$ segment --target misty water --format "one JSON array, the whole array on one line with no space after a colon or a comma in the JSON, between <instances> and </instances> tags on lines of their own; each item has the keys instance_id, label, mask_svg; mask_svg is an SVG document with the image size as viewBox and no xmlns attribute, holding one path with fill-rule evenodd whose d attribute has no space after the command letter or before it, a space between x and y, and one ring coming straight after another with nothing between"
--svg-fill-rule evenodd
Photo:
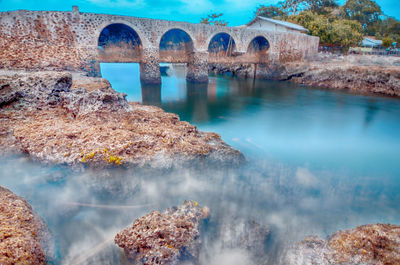
<instances>
[{"instance_id":1,"label":"misty water","mask_svg":"<svg viewBox=\"0 0 400 265\"><path fill-rule=\"evenodd\" d=\"M211 76L208 85L186 84L184 67L175 65L168 72L168 76L162 76L162 86L140 86L138 64L101 64L102 73L117 91L126 93L128 100L152 104L179 115L181 119L196 125L200 130L218 132L223 140L243 153L248 163L240 168L211 168L167 170L163 171L135 170L90 171L78 173L62 167L43 166L24 157L11 157L0 161L0 184L26 199L47 223L54 237L54 264L125 264L119 248L111 242L115 234L138 218L154 210L162 210L182 203L185 199L195 200L211 209L211 217L202 237L201 264L241 265L246 264L279 264L286 248L310 235L326 236L338 230L369 223L400 223L400 100L391 98L363 96L305 87L287 82L275 82L240 80L227 76ZM230 248L228 235L230 229L241 224L245 220L252 220L272 230L263 255L254 256L244 248Z\"/></svg>"}]
</instances>

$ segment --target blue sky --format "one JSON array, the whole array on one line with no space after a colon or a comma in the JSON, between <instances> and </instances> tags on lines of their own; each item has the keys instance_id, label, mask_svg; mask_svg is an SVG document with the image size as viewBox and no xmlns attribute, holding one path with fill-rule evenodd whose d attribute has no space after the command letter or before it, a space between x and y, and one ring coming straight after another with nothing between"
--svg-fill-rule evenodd
<instances>
[{"instance_id":1,"label":"blue sky","mask_svg":"<svg viewBox=\"0 0 400 265\"><path fill-rule=\"evenodd\" d=\"M263 3L264 5L275 4L279 0L195 0L79 0L0 0L0 11L4 11L21 9L36 10L47 10L68 11L72 10L72 5L78 5L82 12L89 12L115 14L142 17L165 19L171 20L193 22L199 22L201 17L205 17L209 12L219 12L224 13L224 18L228 21L231 26L247 23L252 17L256 8ZM399 0L376 0L386 14L400 19L400 4Z\"/></svg>"}]
</instances>

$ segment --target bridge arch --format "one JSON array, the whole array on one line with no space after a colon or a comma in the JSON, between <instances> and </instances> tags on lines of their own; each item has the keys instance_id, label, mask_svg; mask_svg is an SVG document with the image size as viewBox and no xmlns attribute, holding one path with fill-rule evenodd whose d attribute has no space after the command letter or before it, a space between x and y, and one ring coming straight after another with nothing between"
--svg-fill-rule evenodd
<instances>
[{"instance_id":1,"label":"bridge arch","mask_svg":"<svg viewBox=\"0 0 400 265\"><path fill-rule=\"evenodd\" d=\"M194 42L191 36L185 30L178 28L173 28L166 31L161 37L159 43L160 62L168 62L187 63L191 61L191 58L194 51Z\"/></svg>"},{"instance_id":2,"label":"bridge arch","mask_svg":"<svg viewBox=\"0 0 400 265\"><path fill-rule=\"evenodd\" d=\"M270 47L270 43L267 39L267 38L261 35L260 35L253 38L248 45L247 49L247 53L252 54L261 55L265 55L268 51Z\"/></svg>"},{"instance_id":3,"label":"bridge arch","mask_svg":"<svg viewBox=\"0 0 400 265\"><path fill-rule=\"evenodd\" d=\"M129 26L124 23L111 23L104 27L101 31L98 36L98 40L97 44L99 49L100 61L107 62L140 62L142 48L143 46L142 41L139 35L133 28Z\"/></svg>"},{"instance_id":4,"label":"bridge arch","mask_svg":"<svg viewBox=\"0 0 400 265\"><path fill-rule=\"evenodd\" d=\"M232 35L225 32L221 32L214 34L210 39L208 43L208 51L211 56L232 56L234 51L236 50L236 43Z\"/></svg>"}]
</instances>

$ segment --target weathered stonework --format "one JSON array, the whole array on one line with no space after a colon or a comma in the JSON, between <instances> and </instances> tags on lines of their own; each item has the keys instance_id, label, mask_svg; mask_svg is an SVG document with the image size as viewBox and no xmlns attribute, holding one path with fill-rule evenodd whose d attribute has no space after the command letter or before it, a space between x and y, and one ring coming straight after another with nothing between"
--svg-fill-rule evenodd
<instances>
[{"instance_id":1,"label":"weathered stonework","mask_svg":"<svg viewBox=\"0 0 400 265\"><path fill-rule=\"evenodd\" d=\"M73 12L33 11L24 10L5 12L0 12L0 69L57 70L83 71L92 76L100 75L99 62L105 61L112 62L114 58L104 58L102 50L98 48L98 40L103 29L111 24L122 23L132 28L138 35L142 44L141 56L129 56L123 58L124 62L141 62L141 79L146 83L160 83L160 76L157 63L167 61L160 60L159 47L162 36L171 29L181 29L189 35L193 44L194 56L188 56L184 58L174 57L178 63L186 60L189 66L188 81L205 82L205 63L276 63L303 59L314 56L318 49L319 39L305 34L251 29L243 27L226 27L132 17L89 13L80 13L78 9L74 8ZM213 57L208 54L208 46L214 35L224 32L231 36L236 44L233 56L221 57ZM268 40L270 47L262 62L257 56L251 56L248 52L248 48L252 40L258 36L262 36ZM165 60L175 63L171 56L161 56ZM116 55L115 63L123 59Z\"/></svg>"},{"instance_id":2,"label":"weathered stonework","mask_svg":"<svg viewBox=\"0 0 400 265\"><path fill-rule=\"evenodd\" d=\"M193 56L192 61L188 64L187 75L187 80L190 82L207 83L208 81L208 68L207 57L208 53L206 52L197 52L193 54Z\"/></svg>"},{"instance_id":3,"label":"weathered stonework","mask_svg":"<svg viewBox=\"0 0 400 265\"><path fill-rule=\"evenodd\" d=\"M159 67L160 59L159 61L158 48L147 48L143 49L142 57L142 61L140 64L140 78L143 83L148 84L160 84L161 82L161 77Z\"/></svg>"}]
</instances>

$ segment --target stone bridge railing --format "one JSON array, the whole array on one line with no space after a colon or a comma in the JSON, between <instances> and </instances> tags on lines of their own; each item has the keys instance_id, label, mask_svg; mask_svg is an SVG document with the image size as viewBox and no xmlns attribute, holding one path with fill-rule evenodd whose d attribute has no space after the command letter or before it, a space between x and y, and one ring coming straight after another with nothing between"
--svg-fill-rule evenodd
<instances>
[{"instance_id":1,"label":"stone bridge railing","mask_svg":"<svg viewBox=\"0 0 400 265\"><path fill-rule=\"evenodd\" d=\"M318 38L298 33L280 32L261 30L251 30L245 27L226 27L132 17L90 13L82 13L75 7L72 12L34 11L19 10L21 11L0 12L0 68L11 69L53 69L79 71L85 71L93 75L99 75L99 68L98 63L102 61L101 52L99 48L99 37L104 28L112 24L120 23L128 26L134 30L140 38L141 44L140 56L125 60L140 63L141 80L148 83L160 83L159 63L166 61L160 58L160 42L163 35L171 29L179 29L187 33L193 43L193 50L191 55L176 61L188 60L188 80L199 82L204 82L208 80L207 63L259 63L270 64L304 59L317 53L319 42ZM235 56L225 57L213 57L209 55L208 46L212 38L219 33L228 33L235 42ZM260 35L269 41L269 48L267 54L261 59L248 54L248 48L252 40ZM116 62L122 60L115 58Z\"/></svg>"}]
</instances>

